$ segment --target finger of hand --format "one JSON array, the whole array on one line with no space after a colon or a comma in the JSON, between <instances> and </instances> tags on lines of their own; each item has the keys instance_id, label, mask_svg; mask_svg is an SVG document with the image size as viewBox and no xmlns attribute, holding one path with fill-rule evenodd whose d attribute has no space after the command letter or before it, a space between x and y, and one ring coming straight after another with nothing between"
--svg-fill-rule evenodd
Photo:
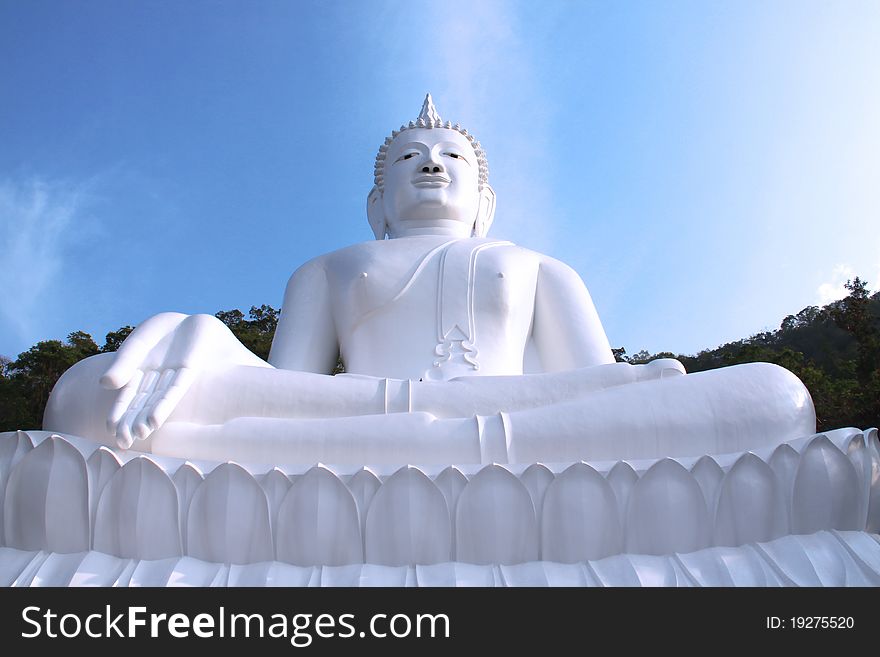
<instances>
[{"instance_id":1,"label":"finger of hand","mask_svg":"<svg viewBox=\"0 0 880 657\"><path fill-rule=\"evenodd\" d=\"M163 397L165 393L173 381L175 376L175 370L170 369L163 371L153 391L146 400L134 421L132 427L132 431L135 437L142 440L146 438L149 434L157 428L151 422L149 418L152 410L155 406Z\"/></svg>"},{"instance_id":2,"label":"finger of hand","mask_svg":"<svg viewBox=\"0 0 880 657\"><path fill-rule=\"evenodd\" d=\"M178 313L162 313L143 322L122 344L116 354L113 362L100 380L101 385L109 389L118 389L125 385L134 375L135 370L143 367L143 361L156 344L170 331L182 322L185 316Z\"/></svg>"},{"instance_id":3,"label":"finger of hand","mask_svg":"<svg viewBox=\"0 0 880 657\"><path fill-rule=\"evenodd\" d=\"M118 446L122 449L129 449L135 440L131 432L130 424L127 420L132 413L132 411L126 411L119 423L116 432L116 441Z\"/></svg>"},{"instance_id":4,"label":"finger of hand","mask_svg":"<svg viewBox=\"0 0 880 657\"><path fill-rule=\"evenodd\" d=\"M119 423L123 416L130 406L132 401L135 397L143 379L144 375L142 370L136 369L132 378L119 392L108 416L107 423L107 429L110 434L115 437L117 433L117 428Z\"/></svg>"},{"instance_id":5,"label":"finger of hand","mask_svg":"<svg viewBox=\"0 0 880 657\"><path fill-rule=\"evenodd\" d=\"M138 392L132 401L128 409L121 420L117 429L117 437L122 436L130 446L137 437L134 433L133 429L134 423L143 407L146 402L155 389L160 377L158 371L154 370L149 370L145 375Z\"/></svg>"},{"instance_id":6,"label":"finger of hand","mask_svg":"<svg viewBox=\"0 0 880 657\"><path fill-rule=\"evenodd\" d=\"M176 373L174 379L169 386L162 397L153 407L148 417L149 423L156 429L162 426L176 407L180 401L189 389L196 378L194 371L187 368L180 368Z\"/></svg>"}]
</instances>

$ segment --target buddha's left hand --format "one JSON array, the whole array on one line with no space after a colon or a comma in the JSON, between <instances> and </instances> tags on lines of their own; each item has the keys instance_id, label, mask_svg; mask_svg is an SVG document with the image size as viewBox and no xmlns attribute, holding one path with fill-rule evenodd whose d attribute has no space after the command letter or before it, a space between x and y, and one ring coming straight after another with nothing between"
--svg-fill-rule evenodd
<instances>
[{"instance_id":1,"label":"buddha's left hand","mask_svg":"<svg viewBox=\"0 0 880 657\"><path fill-rule=\"evenodd\" d=\"M241 344L222 322L210 315L185 315L177 313L162 313L147 320L135 329L118 350L113 363L100 380L105 388L119 391L107 419L107 427L121 448L128 449L136 439L145 439L165 423L194 382L206 372L234 365L270 367Z\"/></svg>"}]
</instances>

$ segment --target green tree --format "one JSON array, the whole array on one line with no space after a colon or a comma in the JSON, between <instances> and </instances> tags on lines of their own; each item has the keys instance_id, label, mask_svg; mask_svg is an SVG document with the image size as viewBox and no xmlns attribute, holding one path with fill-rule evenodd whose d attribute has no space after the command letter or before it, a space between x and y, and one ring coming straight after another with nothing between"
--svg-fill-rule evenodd
<instances>
[{"instance_id":1,"label":"green tree","mask_svg":"<svg viewBox=\"0 0 880 657\"><path fill-rule=\"evenodd\" d=\"M134 329L132 326L127 325L117 330L106 334L105 340L105 344L101 347L100 351L104 353L109 352L114 352L118 350L122 343Z\"/></svg>"},{"instance_id":2,"label":"green tree","mask_svg":"<svg viewBox=\"0 0 880 657\"><path fill-rule=\"evenodd\" d=\"M264 360L268 358L277 325L279 312L273 307L264 304L259 307L252 306L249 312L249 319L245 319L244 314L238 309L227 311L220 311L214 315L229 328L239 341L256 355Z\"/></svg>"},{"instance_id":3,"label":"green tree","mask_svg":"<svg viewBox=\"0 0 880 657\"><path fill-rule=\"evenodd\" d=\"M84 358L98 353L99 349L90 335L80 330L68 335L66 342L51 340L39 342L6 366L11 387L8 392L7 403L13 404L12 415L16 415L16 425L10 426L6 416L0 417L4 430L38 427L42 425L42 414L51 391L60 376L75 363ZM19 397L23 397L25 403L20 406Z\"/></svg>"},{"instance_id":4,"label":"green tree","mask_svg":"<svg viewBox=\"0 0 880 657\"><path fill-rule=\"evenodd\" d=\"M10 367L12 360L0 355L0 431L8 431L36 425L30 424L31 414L27 397L22 385L13 377Z\"/></svg>"},{"instance_id":5,"label":"green tree","mask_svg":"<svg viewBox=\"0 0 880 657\"><path fill-rule=\"evenodd\" d=\"M847 297L834 304L830 310L830 314L835 323L853 337L856 343L855 378L858 383L858 389L849 391L855 401L854 422L857 426L878 426L880 422L880 331L877 314L872 311L872 302L876 304L876 294L873 299L869 294L866 282L856 277L852 280L848 280L845 286L849 293Z\"/></svg>"}]
</instances>

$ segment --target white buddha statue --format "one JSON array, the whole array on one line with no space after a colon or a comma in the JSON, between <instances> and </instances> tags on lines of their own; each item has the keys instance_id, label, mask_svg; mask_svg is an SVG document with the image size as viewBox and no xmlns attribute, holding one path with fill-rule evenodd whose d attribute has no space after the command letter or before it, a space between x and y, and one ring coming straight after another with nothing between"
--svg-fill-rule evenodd
<instances>
[{"instance_id":1,"label":"white buddha statue","mask_svg":"<svg viewBox=\"0 0 880 657\"><path fill-rule=\"evenodd\" d=\"M289 282L268 363L250 352L213 316L163 313L142 322L115 354L100 354L76 364L58 381L46 409L44 429L87 437L105 444L179 457L269 463L516 463L681 456L744 451L815 433L815 414L808 391L791 372L770 364L744 365L689 375L678 361L662 359L640 367L614 361L606 335L584 283L570 267L550 257L486 236L494 216L495 200L482 147L467 131L440 119L428 95L418 119L391 134L376 157L375 185L368 197L368 216L377 239L314 258L295 271ZM347 374L330 376L340 354Z\"/></svg>"}]
</instances>

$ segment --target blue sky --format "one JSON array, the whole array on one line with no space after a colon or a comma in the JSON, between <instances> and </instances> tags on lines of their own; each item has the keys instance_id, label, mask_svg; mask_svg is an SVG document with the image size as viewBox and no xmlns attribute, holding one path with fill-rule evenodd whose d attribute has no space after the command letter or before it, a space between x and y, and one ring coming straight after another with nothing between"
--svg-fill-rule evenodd
<instances>
[{"instance_id":1,"label":"blue sky","mask_svg":"<svg viewBox=\"0 0 880 657\"><path fill-rule=\"evenodd\" d=\"M571 264L587 282L613 346L690 353L777 326L784 316L842 295L842 282L857 274L880 287L880 2L509 2L482 0L443 3L295 1L81 2L0 0L0 355L14 357L37 341L85 329L100 343L107 332L166 310L193 313L280 303L287 278L297 266L316 255L372 237L364 212L376 149L390 130L415 117L428 90L444 119L459 121L479 138L487 152L499 206L491 234L549 254Z\"/></svg>"}]
</instances>

